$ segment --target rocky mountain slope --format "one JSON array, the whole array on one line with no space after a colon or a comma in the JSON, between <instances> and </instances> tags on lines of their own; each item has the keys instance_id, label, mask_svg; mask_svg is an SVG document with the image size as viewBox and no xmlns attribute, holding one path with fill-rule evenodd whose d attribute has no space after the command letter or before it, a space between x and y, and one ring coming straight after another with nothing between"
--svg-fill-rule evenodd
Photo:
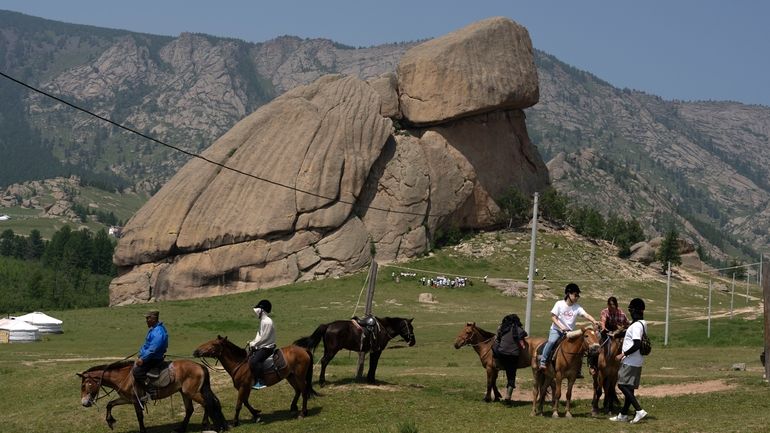
<instances>
[{"instance_id":1,"label":"rocky mountain slope","mask_svg":"<svg viewBox=\"0 0 770 433\"><path fill-rule=\"evenodd\" d=\"M534 52L540 84L540 103L526 110L529 134L549 166L553 185L578 203L640 219L650 235L662 232L673 222L714 256L748 254L767 249L770 224L770 171L764 151L770 142L770 108L729 102L674 102L630 89L619 89L586 72L575 69L544 52ZM395 70L400 57L415 43L401 43L365 48L346 47L325 39L304 39L286 36L258 44L191 33L172 38L54 22L0 10L0 70L183 149L200 152L242 118L276 96L300 84L306 84L327 73L344 73L367 79ZM10 126L32 130L27 139L41 141L36 144L59 160L125 178L138 189L154 191L177 171L188 157L109 126L45 98L16 89L17 85L2 80L0 86L18 99L23 121ZM12 110L17 104L3 104L0 110ZM0 148L11 146L0 136Z\"/></svg>"}]
</instances>

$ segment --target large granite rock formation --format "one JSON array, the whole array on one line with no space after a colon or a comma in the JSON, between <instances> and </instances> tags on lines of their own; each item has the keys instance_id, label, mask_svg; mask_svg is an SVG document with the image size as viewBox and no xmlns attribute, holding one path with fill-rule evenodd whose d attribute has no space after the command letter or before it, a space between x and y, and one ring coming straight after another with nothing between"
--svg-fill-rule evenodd
<instances>
[{"instance_id":1,"label":"large granite rock formation","mask_svg":"<svg viewBox=\"0 0 770 433\"><path fill-rule=\"evenodd\" d=\"M113 258L121 273L110 286L111 305L165 299L180 299L238 292L345 274L367 265L375 251L378 261L414 257L426 251L431 237L442 226L481 228L497 224L500 210L494 200L512 186L529 194L548 185L547 168L528 138L522 109L537 102L538 86L527 30L506 18L492 18L416 47L405 54L397 77L390 73L368 82L341 75L326 76L309 85L295 88L243 119L202 154L182 168L128 223ZM391 119L399 119L409 129L395 129Z\"/></svg>"}]
</instances>

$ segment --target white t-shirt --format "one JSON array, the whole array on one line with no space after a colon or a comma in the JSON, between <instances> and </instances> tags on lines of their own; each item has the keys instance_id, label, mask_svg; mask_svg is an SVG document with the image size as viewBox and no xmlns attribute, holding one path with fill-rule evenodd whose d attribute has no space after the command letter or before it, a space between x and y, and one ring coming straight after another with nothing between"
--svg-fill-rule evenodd
<instances>
[{"instance_id":1,"label":"white t-shirt","mask_svg":"<svg viewBox=\"0 0 770 433\"><path fill-rule=\"evenodd\" d=\"M561 324L570 331L574 329L578 316L586 316L586 311L577 303L570 305L569 306L565 300L561 300L556 302L550 313L556 316ZM551 329L555 330L559 330L555 323L552 322Z\"/></svg>"},{"instance_id":2,"label":"white t-shirt","mask_svg":"<svg viewBox=\"0 0 770 433\"><path fill-rule=\"evenodd\" d=\"M622 348L623 352L629 349L633 346L633 340L641 340L642 338L643 332L646 332L646 323L644 320L640 320L633 323L627 328L623 342ZM641 367L643 364L643 357L639 349L623 359L622 363L625 364L636 367Z\"/></svg>"},{"instance_id":3,"label":"white t-shirt","mask_svg":"<svg viewBox=\"0 0 770 433\"><path fill-rule=\"evenodd\" d=\"M272 319L264 312L260 324L260 329L257 333L256 336L249 344L252 348L257 349L265 347L275 347L276 343L276 335Z\"/></svg>"}]
</instances>

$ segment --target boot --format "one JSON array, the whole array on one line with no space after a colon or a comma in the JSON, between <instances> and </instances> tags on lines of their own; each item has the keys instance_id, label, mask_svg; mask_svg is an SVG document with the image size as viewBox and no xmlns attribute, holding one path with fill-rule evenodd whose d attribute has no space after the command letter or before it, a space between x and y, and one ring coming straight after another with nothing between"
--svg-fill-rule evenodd
<instances>
[{"instance_id":1,"label":"boot","mask_svg":"<svg viewBox=\"0 0 770 433\"><path fill-rule=\"evenodd\" d=\"M506 392L505 394L503 403L507 405L511 404L512 393L514 388L516 388L513 386L507 386L506 388Z\"/></svg>"}]
</instances>

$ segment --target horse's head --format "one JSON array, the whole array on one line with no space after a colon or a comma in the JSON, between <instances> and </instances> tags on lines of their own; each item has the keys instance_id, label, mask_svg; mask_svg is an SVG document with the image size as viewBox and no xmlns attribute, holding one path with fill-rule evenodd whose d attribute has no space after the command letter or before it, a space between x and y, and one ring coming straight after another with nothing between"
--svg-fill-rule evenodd
<instances>
[{"instance_id":1,"label":"horse's head","mask_svg":"<svg viewBox=\"0 0 770 433\"><path fill-rule=\"evenodd\" d=\"M204 343L200 345L194 350L193 355L195 357L204 357L220 359L225 345L228 342L227 337L223 337L218 334L217 338L211 340Z\"/></svg>"},{"instance_id":2,"label":"horse's head","mask_svg":"<svg viewBox=\"0 0 770 433\"><path fill-rule=\"evenodd\" d=\"M398 332L401 337L407 342L410 347L415 345L416 340L412 323L413 318L409 319L402 319L401 323L398 326Z\"/></svg>"},{"instance_id":3,"label":"horse's head","mask_svg":"<svg viewBox=\"0 0 770 433\"><path fill-rule=\"evenodd\" d=\"M582 330L583 344L583 348L587 353L589 357L593 357L598 356L600 348L600 341L599 337L598 332L591 327L583 327Z\"/></svg>"},{"instance_id":4,"label":"horse's head","mask_svg":"<svg viewBox=\"0 0 770 433\"><path fill-rule=\"evenodd\" d=\"M95 376L88 372L76 373L81 379L81 404L85 407L90 407L96 402L101 385L101 377Z\"/></svg>"},{"instance_id":5,"label":"horse's head","mask_svg":"<svg viewBox=\"0 0 770 433\"><path fill-rule=\"evenodd\" d=\"M473 341L474 337L477 333L476 330L476 326L475 322L467 322L456 338L454 346L457 349L469 344L474 344Z\"/></svg>"}]
</instances>

